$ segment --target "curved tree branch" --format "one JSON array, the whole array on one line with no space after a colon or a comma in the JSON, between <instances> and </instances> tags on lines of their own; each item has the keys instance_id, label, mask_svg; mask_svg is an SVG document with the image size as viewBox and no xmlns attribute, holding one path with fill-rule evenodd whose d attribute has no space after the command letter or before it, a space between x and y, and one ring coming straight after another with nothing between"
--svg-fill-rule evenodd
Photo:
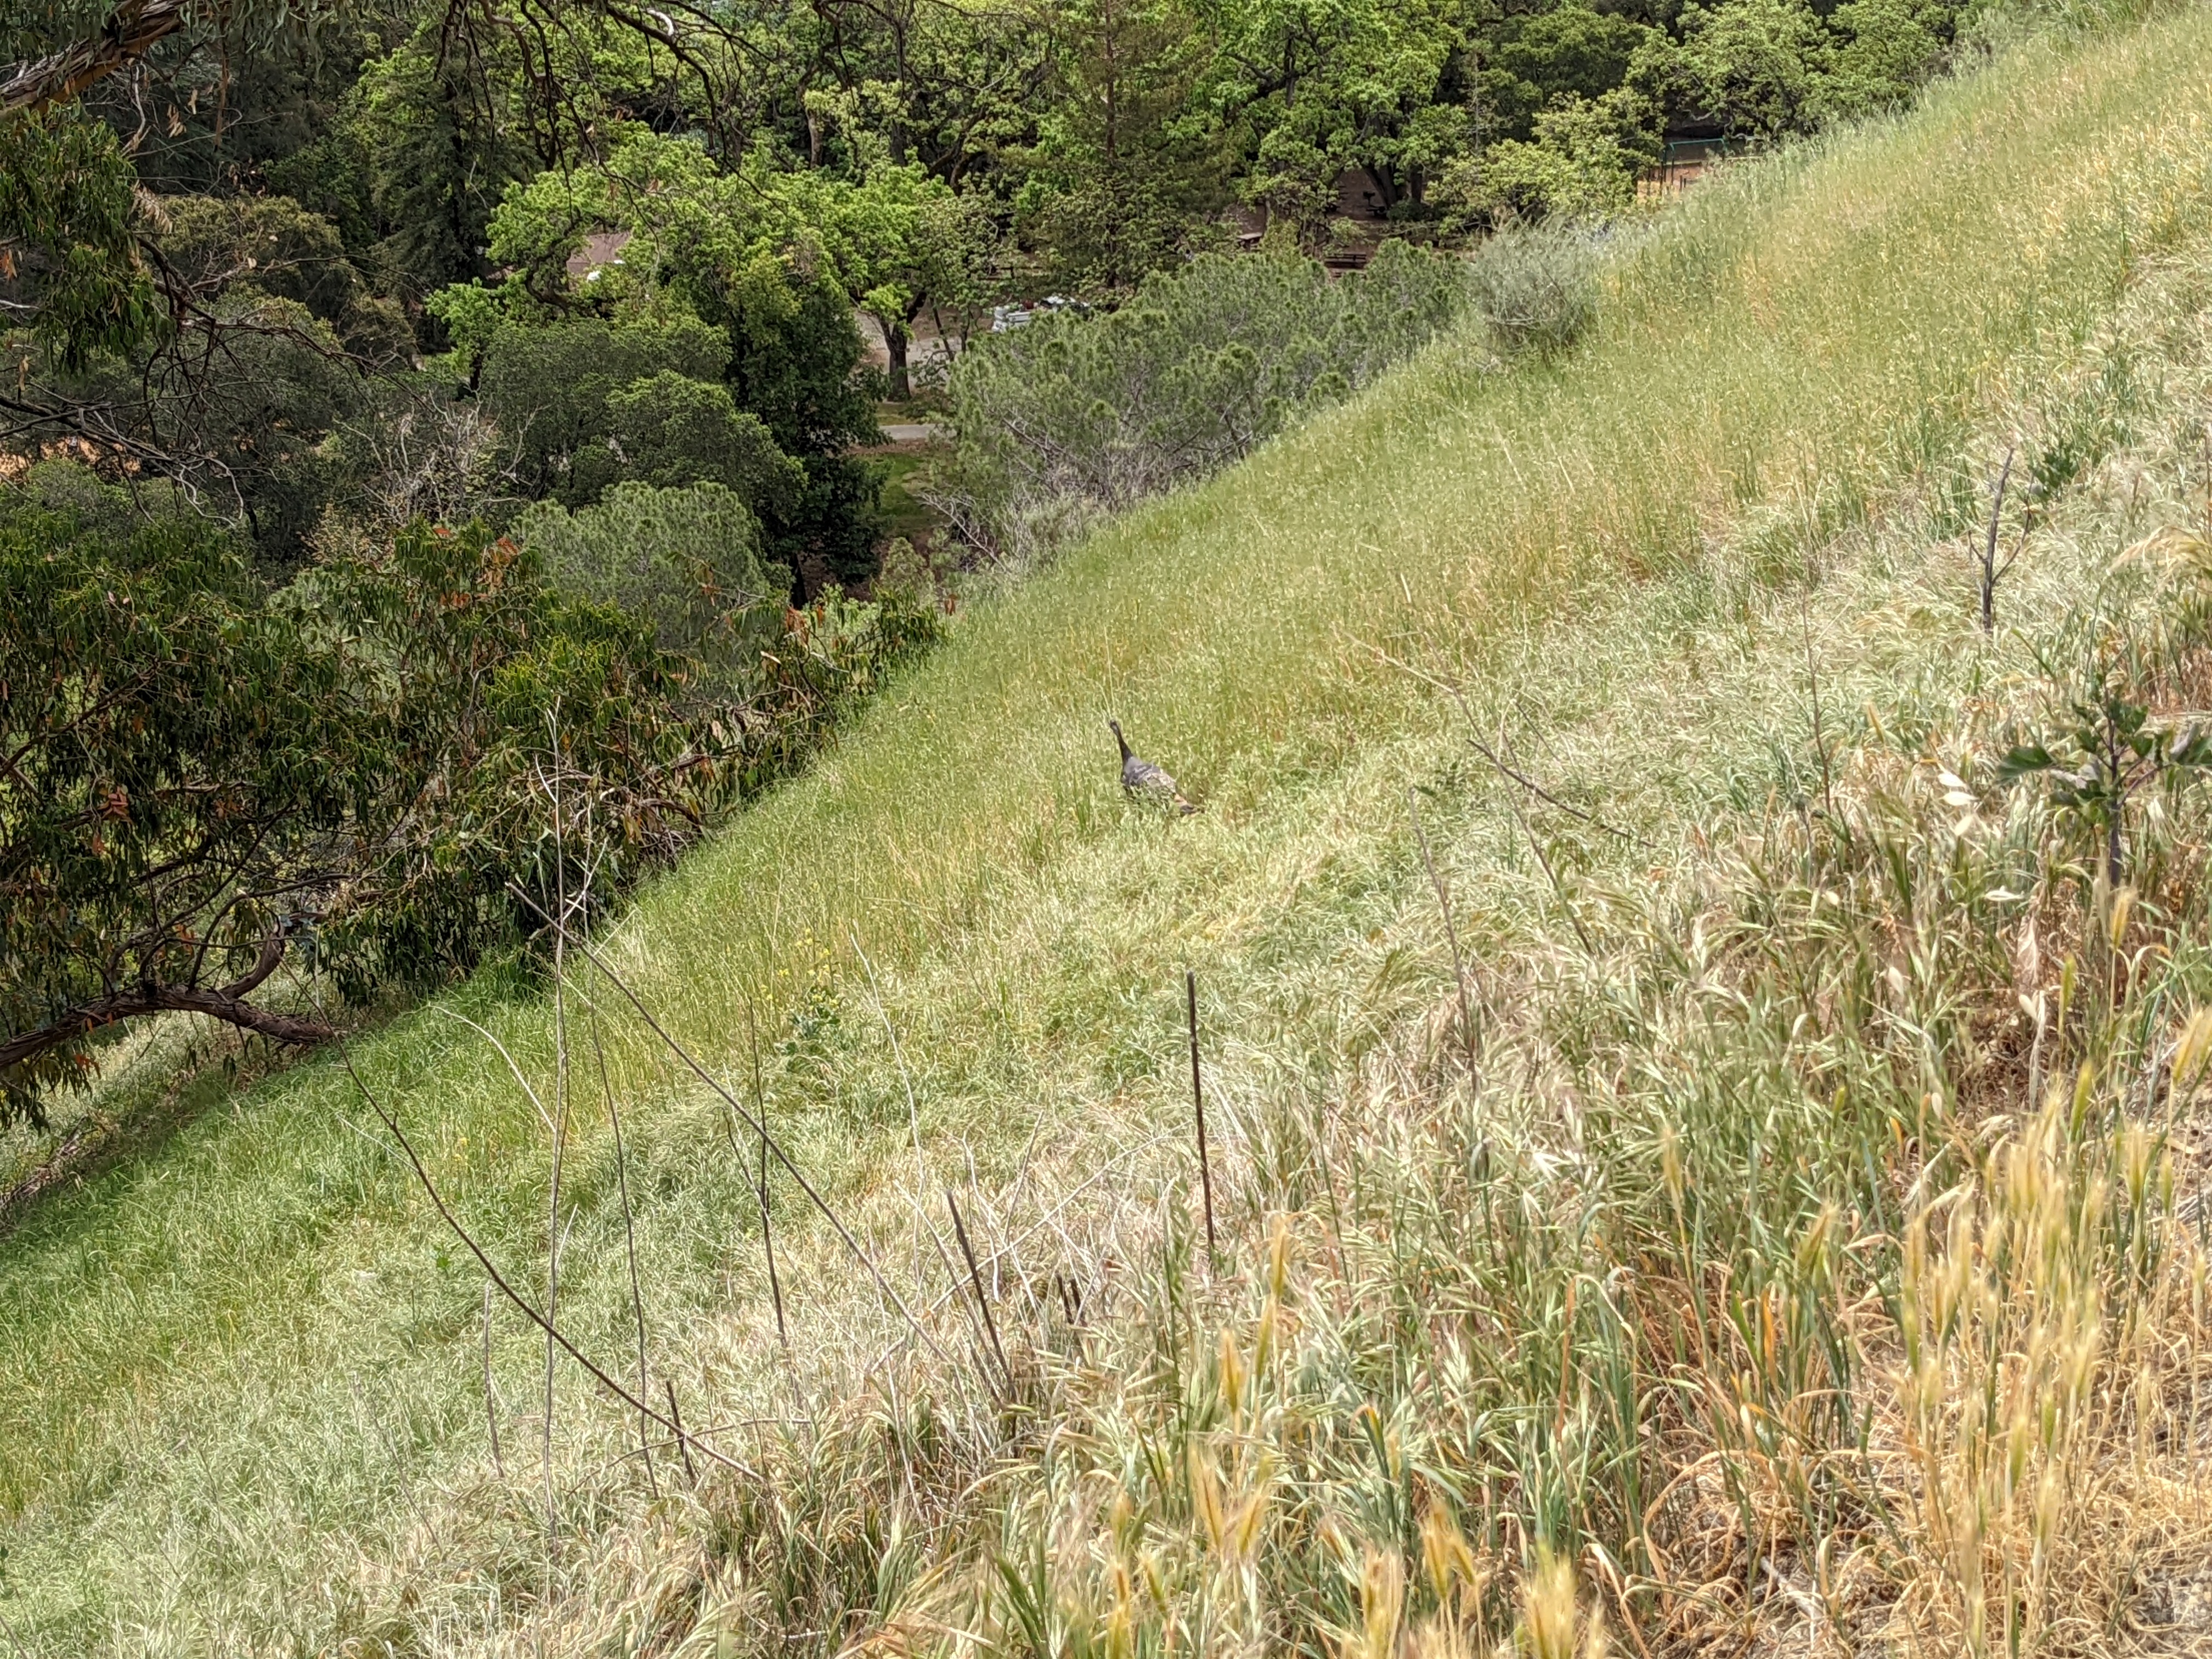
<instances>
[{"instance_id":1,"label":"curved tree branch","mask_svg":"<svg viewBox=\"0 0 2212 1659\"><path fill-rule=\"evenodd\" d=\"M0 86L0 112L36 111L73 98L109 74L146 54L155 45L193 21L192 0L122 0L99 33L74 41L58 52L15 65Z\"/></svg>"},{"instance_id":2,"label":"curved tree branch","mask_svg":"<svg viewBox=\"0 0 2212 1659\"><path fill-rule=\"evenodd\" d=\"M252 969L239 979L221 988L150 985L115 992L80 1005L40 1028L0 1041L0 1073L108 1025L154 1012L198 1012L284 1043L307 1045L325 1041L336 1034L331 1026L255 1006L243 1000L268 979L283 960L286 939L281 930L269 935Z\"/></svg>"}]
</instances>

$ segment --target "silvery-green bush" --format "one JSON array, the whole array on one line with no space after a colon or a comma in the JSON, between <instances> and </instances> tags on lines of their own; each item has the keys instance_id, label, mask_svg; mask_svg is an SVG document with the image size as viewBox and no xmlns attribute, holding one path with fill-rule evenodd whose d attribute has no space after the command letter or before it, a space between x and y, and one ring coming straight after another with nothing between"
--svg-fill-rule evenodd
<instances>
[{"instance_id":1,"label":"silvery-green bush","mask_svg":"<svg viewBox=\"0 0 2212 1659\"><path fill-rule=\"evenodd\" d=\"M571 512L555 501L535 502L517 517L510 533L544 557L548 573L561 587L649 622L661 649L693 659L715 680L741 678L753 668L762 647L778 635L791 585L791 572L763 558L760 521L737 494L715 483L671 489L629 481L614 485L598 504Z\"/></svg>"},{"instance_id":2,"label":"silvery-green bush","mask_svg":"<svg viewBox=\"0 0 2212 1659\"><path fill-rule=\"evenodd\" d=\"M1532 227L1511 227L1487 238L1475 250L1468 264L1472 305L1500 354L1546 356L1565 349L1589 326L1596 313L1597 270L1601 232L1576 223L1546 223Z\"/></svg>"},{"instance_id":3,"label":"silvery-green bush","mask_svg":"<svg viewBox=\"0 0 2212 1659\"><path fill-rule=\"evenodd\" d=\"M956 448L923 488L970 546L988 558L1019 560L1048 550L1096 519L1232 463L1309 411L1342 398L1446 328L1467 309L1470 291L1463 260L1392 240L1363 270L1333 278L1317 261L1279 255L1207 255L1148 278L1121 309L1091 317L1062 313L981 340L957 361L949 379Z\"/></svg>"}]
</instances>

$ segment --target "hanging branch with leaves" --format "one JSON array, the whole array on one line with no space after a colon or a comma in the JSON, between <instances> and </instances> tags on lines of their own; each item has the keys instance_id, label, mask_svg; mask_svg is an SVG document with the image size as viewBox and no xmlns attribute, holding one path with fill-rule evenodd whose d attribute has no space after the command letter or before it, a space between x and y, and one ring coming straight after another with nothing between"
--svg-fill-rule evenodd
<instances>
[{"instance_id":1,"label":"hanging branch with leaves","mask_svg":"<svg viewBox=\"0 0 2212 1659\"><path fill-rule=\"evenodd\" d=\"M2090 690L2070 700L2067 723L2041 739L2015 744L2000 762L1999 780L2011 785L2035 776L2045 779L2054 805L2077 816L2102 837L2104 881L2115 890L2124 883L2125 825L2130 805L2146 788L2185 772L2212 767L2212 731L2199 722L2154 721L2146 705L2132 699L2117 673L2099 675Z\"/></svg>"}]
</instances>

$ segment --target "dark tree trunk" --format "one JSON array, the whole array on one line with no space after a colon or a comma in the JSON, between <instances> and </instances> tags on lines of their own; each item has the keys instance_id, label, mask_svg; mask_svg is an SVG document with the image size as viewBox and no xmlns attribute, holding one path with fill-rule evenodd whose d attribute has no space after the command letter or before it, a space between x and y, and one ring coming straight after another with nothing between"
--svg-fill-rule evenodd
<instances>
[{"instance_id":1,"label":"dark tree trunk","mask_svg":"<svg viewBox=\"0 0 2212 1659\"><path fill-rule=\"evenodd\" d=\"M884 337L888 362L889 392L891 401L904 403L912 398L908 356L908 335L904 323L878 319Z\"/></svg>"}]
</instances>

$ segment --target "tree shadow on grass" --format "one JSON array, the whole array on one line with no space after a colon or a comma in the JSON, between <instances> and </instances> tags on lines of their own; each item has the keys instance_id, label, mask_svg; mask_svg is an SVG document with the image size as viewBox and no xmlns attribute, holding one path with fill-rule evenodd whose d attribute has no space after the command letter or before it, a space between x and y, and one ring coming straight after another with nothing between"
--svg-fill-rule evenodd
<instances>
[{"instance_id":1,"label":"tree shadow on grass","mask_svg":"<svg viewBox=\"0 0 2212 1659\"><path fill-rule=\"evenodd\" d=\"M248 1092L267 1080L331 1049L287 1047L198 1015L178 1012L124 1029L97 1050L101 1069L87 1089L50 1099L44 1125L17 1124L0 1131L0 1243L55 1201L125 1162L154 1155L209 1110ZM413 1006L415 999L395 994L368 1006L343 1012L340 1027L349 1039L380 1026Z\"/></svg>"}]
</instances>

